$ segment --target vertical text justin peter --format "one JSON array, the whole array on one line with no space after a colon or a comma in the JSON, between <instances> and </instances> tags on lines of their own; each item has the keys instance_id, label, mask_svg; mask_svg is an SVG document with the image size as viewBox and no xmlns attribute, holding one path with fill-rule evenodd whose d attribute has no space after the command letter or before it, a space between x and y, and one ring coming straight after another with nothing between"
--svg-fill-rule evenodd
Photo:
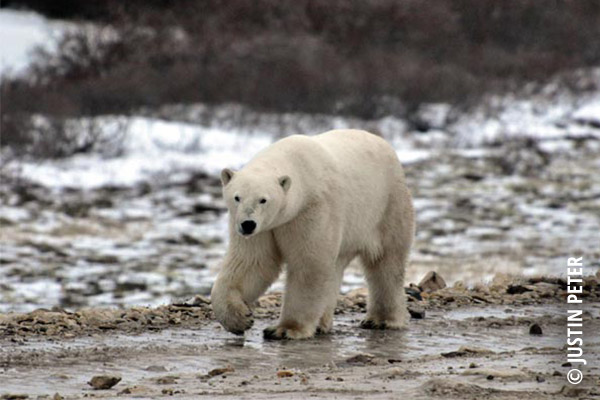
<instances>
[{"instance_id":1,"label":"vertical text justin peter","mask_svg":"<svg viewBox=\"0 0 600 400\"><path fill-rule=\"evenodd\" d=\"M567 377L569 381L574 384L580 383L583 377L581 370L581 366L588 364L584 357L583 346L583 278L583 257L567 259L567 302L568 306L567 315L567 340L568 350L567 357L568 361L573 367Z\"/></svg>"}]
</instances>

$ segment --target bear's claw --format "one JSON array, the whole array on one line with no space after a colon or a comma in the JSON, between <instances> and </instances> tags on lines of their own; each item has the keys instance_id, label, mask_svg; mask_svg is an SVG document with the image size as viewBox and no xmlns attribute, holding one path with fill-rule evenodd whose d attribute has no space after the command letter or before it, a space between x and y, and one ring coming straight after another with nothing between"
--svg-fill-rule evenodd
<instances>
[{"instance_id":1,"label":"bear's claw","mask_svg":"<svg viewBox=\"0 0 600 400\"><path fill-rule=\"evenodd\" d=\"M328 333L329 333L329 331L324 329L325 328L317 327L316 330L316 335L324 335Z\"/></svg>"},{"instance_id":2,"label":"bear's claw","mask_svg":"<svg viewBox=\"0 0 600 400\"><path fill-rule=\"evenodd\" d=\"M289 339L286 334L284 330L281 335L278 335L276 327L268 327L263 330L263 335L264 339L271 340L278 340Z\"/></svg>"},{"instance_id":3,"label":"bear's claw","mask_svg":"<svg viewBox=\"0 0 600 400\"><path fill-rule=\"evenodd\" d=\"M388 328L386 323L384 322L378 323L374 321L369 319L366 319L360 322L360 328L365 329L367 329L384 330Z\"/></svg>"}]
</instances>

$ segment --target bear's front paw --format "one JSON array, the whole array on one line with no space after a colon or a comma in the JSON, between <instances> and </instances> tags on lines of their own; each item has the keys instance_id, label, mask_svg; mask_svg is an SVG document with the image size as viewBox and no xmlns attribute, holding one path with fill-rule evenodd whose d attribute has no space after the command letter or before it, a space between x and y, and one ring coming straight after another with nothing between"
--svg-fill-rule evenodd
<instances>
[{"instance_id":1,"label":"bear's front paw","mask_svg":"<svg viewBox=\"0 0 600 400\"><path fill-rule=\"evenodd\" d=\"M247 306L239 307L235 307L234 305L230 304L223 313L219 313L218 317L217 317L222 326L228 331L237 335L242 335L244 332L252 327L254 323L253 314L251 310Z\"/></svg>"},{"instance_id":2,"label":"bear's front paw","mask_svg":"<svg viewBox=\"0 0 600 400\"><path fill-rule=\"evenodd\" d=\"M295 328L280 326L266 327L263 332L263 337L268 340L276 340L299 339L306 339L310 338L314 336L314 329L311 331L304 329Z\"/></svg>"}]
</instances>

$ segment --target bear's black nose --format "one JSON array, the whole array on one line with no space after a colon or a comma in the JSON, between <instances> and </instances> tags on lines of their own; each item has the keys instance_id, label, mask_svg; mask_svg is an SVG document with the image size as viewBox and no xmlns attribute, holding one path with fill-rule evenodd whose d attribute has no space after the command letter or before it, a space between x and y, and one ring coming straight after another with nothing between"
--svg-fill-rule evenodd
<instances>
[{"instance_id":1,"label":"bear's black nose","mask_svg":"<svg viewBox=\"0 0 600 400\"><path fill-rule=\"evenodd\" d=\"M256 223L254 221L250 220L245 220L247 221L242 222L241 226L242 230L242 234L247 235L249 235L253 233L256 227Z\"/></svg>"}]
</instances>

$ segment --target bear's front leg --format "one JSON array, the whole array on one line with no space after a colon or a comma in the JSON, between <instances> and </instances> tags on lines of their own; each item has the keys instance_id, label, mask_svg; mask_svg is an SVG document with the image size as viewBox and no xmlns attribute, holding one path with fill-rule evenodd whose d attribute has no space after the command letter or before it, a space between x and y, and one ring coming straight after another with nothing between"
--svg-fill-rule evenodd
<instances>
[{"instance_id":1,"label":"bear's front leg","mask_svg":"<svg viewBox=\"0 0 600 400\"><path fill-rule=\"evenodd\" d=\"M227 331L240 335L252 327L253 321L251 307L257 299L272 283L278 276L280 272L280 266L276 258L265 258L249 263L234 255L228 255L225 260L211 292L212 309L216 318Z\"/></svg>"},{"instance_id":2,"label":"bear's front leg","mask_svg":"<svg viewBox=\"0 0 600 400\"><path fill-rule=\"evenodd\" d=\"M337 291L337 280L334 268L330 265L318 263L304 263L300 265L288 263L286 281L286 285L282 313L278 325L266 328L263 333L265 338L274 340L287 339L306 339L314 336L320 319L323 315L331 297L331 291Z\"/></svg>"},{"instance_id":3,"label":"bear's front leg","mask_svg":"<svg viewBox=\"0 0 600 400\"><path fill-rule=\"evenodd\" d=\"M211 294L211 298L212 308L216 318L226 330L237 335L241 335L253 326L254 321L252 317L253 314L249 306L243 301L241 292L218 279L213 288Z\"/></svg>"}]
</instances>

